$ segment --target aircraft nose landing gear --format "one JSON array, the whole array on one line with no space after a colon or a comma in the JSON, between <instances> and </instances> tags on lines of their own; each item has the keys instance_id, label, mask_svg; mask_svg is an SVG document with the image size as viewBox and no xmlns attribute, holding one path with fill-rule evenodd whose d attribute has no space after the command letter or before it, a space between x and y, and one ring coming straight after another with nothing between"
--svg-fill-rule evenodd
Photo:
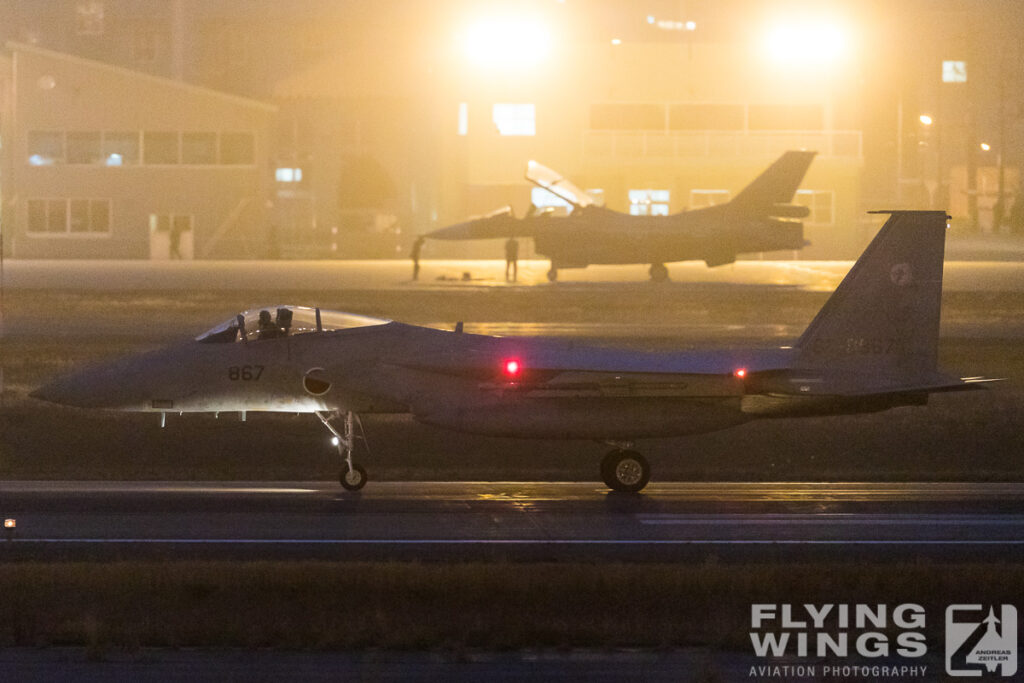
<instances>
[{"instance_id":1,"label":"aircraft nose landing gear","mask_svg":"<svg viewBox=\"0 0 1024 683\"><path fill-rule=\"evenodd\" d=\"M655 282L666 282L669 278L668 268L662 263L652 263L649 268L649 275L651 280Z\"/></svg>"},{"instance_id":2,"label":"aircraft nose landing gear","mask_svg":"<svg viewBox=\"0 0 1024 683\"><path fill-rule=\"evenodd\" d=\"M624 448L617 448L610 452L603 458L600 468L602 480L611 489L616 492L635 493L643 489L650 480L650 467L644 456L635 451Z\"/></svg>"},{"instance_id":3,"label":"aircraft nose landing gear","mask_svg":"<svg viewBox=\"0 0 1024 683\"><path fill-rule=\"evenodd\" d=\"M358 420L361 438L365 441L362 425L353 411L346 411L344 422L344 433L340 433L331 423L332 419L340 416L337 412L326 414L322 412L316 412L317 416L325 426L334 436L334 443L338 449L339 455L344 465L339 476L339 482L344 489L354 492L361 490L367 482L367 473L363 466L353 461L353 455L355 448L355 426Z\"/></svg>"}]
</instances>

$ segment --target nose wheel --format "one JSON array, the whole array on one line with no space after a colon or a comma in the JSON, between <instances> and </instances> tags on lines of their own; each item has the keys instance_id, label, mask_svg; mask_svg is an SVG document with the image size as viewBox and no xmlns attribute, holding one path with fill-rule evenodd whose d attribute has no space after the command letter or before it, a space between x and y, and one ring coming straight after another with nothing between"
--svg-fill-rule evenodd
<instances>
[{"instance_id":1,"label":"nose wheel","mask_svg":"<svg viewBox=\"0 0 1024 683\"><path fill-rule=\"evenodd\" d=\"M335 418L340 417L339 413L330 413L316 412L317 416L334 437L333 441L338 450L339 456L342 461L342 466L339 476L339 484L347 490L353 492L361 490L367 482L367 473L364 467L353 460L353 456L355 448L355 427L358 422L361 439L365 440L365 435L357 415L351 411L347 411L344 417L343 432L339 432L330 421Z\"/></svg>"},{"instance_id":2,"label":"nose wheel","mask_svg":"<svg viewBox=\"0 0 1024 683\"><path fill-rule=\"evenodd\" d=\"M649 275L651 280L655 282L666 282L669 278L668 268L662 263L652 263L649 268Z\"/></svg>"},{"instance_id":3,"label":"nose wheel","mask_svg":"<svg viewBox=\"0 0 1024 683\"><path fill-rule=\"evenodd\" d=\"M635 493L643 489L650 480L650 467L644 456L635 451L618 448L608 453L603 459L600 468L602 480L611 489L616 492Z\"/></svg>"}]
</instances>

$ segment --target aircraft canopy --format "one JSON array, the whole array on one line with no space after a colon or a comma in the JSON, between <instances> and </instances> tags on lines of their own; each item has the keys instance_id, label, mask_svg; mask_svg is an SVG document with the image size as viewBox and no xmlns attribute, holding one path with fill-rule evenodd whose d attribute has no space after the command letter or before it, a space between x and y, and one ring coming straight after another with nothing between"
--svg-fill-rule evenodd
<instances>
[{"instance_id":1,"label":"aircraft canopy","mask_svg":"<svg viewBox=\"0 0 1024 683\"><path fill-rule=\"evenodd\" d=\"M593 198L577 187L557 172L531 159L527 166L526 178L538 186L547 190L562 199L578 207L584 207L594 204Z\"/></svg>"},{"instance_id":2,"label":"aircraft canopy","mask_svg":"<svg viewBox=\"0 0 1024 683\"><path fill-rule=\"evenodd\" d=\"M242 312L196 337L196 341L203 343L227 343L239 341L256 341L316 332L323 332L387 324L389 320L336 311L327 311L317 308L286 305L267 305Z\"/></svg>"}]
</instances>

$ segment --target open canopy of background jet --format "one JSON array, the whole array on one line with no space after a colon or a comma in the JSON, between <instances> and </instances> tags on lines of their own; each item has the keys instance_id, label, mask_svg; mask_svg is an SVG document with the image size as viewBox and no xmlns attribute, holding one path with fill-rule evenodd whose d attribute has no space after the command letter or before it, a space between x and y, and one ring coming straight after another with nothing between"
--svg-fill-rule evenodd
<instances>
[{"instance_id":1,"label":"open canopy of background jet","mask_svg":"<svg viewBox=\"0 0 1024 683\"><path fill-rule=\"evenodd\" d=\"M534 160L529 160L527 166L526 179L571 204L575 208L588 206L595 203L593 198L557 172L545 166Z\"/></svg>"}]
</instances>

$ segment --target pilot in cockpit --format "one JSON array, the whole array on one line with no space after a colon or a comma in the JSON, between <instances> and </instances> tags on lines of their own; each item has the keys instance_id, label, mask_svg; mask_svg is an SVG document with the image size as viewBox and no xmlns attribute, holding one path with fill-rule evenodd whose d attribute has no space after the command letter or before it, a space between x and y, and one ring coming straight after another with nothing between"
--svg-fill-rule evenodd
<instances>
[{"instance_id":1,"label":"pilot in cockpit","mask_svg":"<svg viewBox=\"0 0 1024 683\"><path fill-rule=\"evenodd\" d=\"M277 309L275 322L281 336L288 336L292 323L293 311L288 308L282 307Z\"/></svg>"},{"instance_id":2,"label":"pilot in cockpit","mask_svg":"<svg viewBox=\"0 0 1024 683\"><path fill-rule=\"evenodd\" d=\"M272 321L271 314L268 310L264 309L259 312L258 335L258 339L262 340L274 338L281 336L281 329Z\"/></svg>"}]
</instances>

